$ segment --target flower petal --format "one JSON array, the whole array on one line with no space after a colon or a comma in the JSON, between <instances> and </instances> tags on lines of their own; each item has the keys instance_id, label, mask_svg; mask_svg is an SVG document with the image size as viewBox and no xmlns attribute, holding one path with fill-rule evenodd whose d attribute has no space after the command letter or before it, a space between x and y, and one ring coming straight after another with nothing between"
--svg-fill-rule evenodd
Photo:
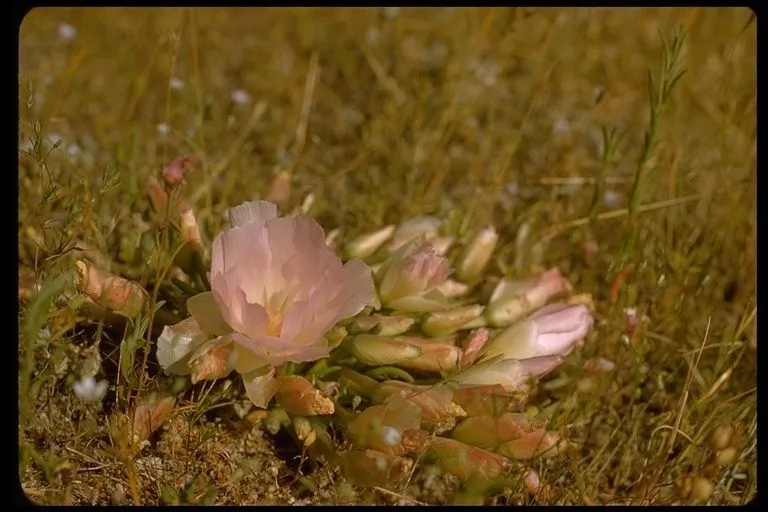
<instances>
[{"instance_id":1,"label":"flower petal","mask_svg":"<svg viewBox=\"0 0 768 512\"><path fill-rule=\"evenodd\" d=\"M273 219L277 217L277 206L270 202L259 200L246 202L227 211L232 226L241 226L253 223L264 223L269 220Z\"/></svg>"},{"instance_id":2,"label":"flower petal","mask_svg":"<svg viewBox=\"0 0 768 512\"><path fill-rule=\"evenodd\" d=\"M159 363L167 372L179 375L189 375L192 371L188 366L189 359L194 350L204 343L208 338L201 330L195 318L190 317L174 325L165 327L158 339L156 355Z\"/></svg>"},{"instance_id":3,"label":"flower petal","mask_svg":"<svg viewBox=\"0 0 768 512\"><path fill-rule=\"evenodd\" d=\"M299 362L312 361L326 356L330 353L331 348L327 346L308 346L298 345L292 341L277 337L267 336L262 336L256 339L251 339L245 336L235 333L232 336L236 343L240 344L246 349L252 351L254 355L268 361L272 365L277 366L286 362Z\"/></svg>"},{"instance_id":4,"label":"flower petal","mask_svg":"<svg viewBox=\"0 0 768 512\"><path fill-rule=\"evenodd\" d=\"M187 308L189 312L196 320L201 330L206 333L213 336L221 336L232 332L232 329L222 316L221 312L212 292L205 292L192 297L187 300Z\"/></svg>"},{"instance_id":5,"label":"flower petal","mask_svg":"<svg viewBox=\"0 0 768 512\"><path fill-rule=\"evenodd\" d=\"M264 366L243 375L243 381L247 395L251 402L258 407L266 409L268 404L271 400L277 390L277 384L274 378L275 368L268 366Z\"/></svg>"}]
</instances>

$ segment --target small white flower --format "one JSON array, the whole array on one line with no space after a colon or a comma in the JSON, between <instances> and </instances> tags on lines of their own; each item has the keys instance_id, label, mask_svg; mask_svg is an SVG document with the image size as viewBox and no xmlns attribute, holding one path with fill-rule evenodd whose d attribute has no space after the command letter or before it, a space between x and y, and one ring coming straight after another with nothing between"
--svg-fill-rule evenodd
<instances>
[{"instance_id":1,"label":"small white flower","mask_svg":"<svg viewBox=\"0 0 768 512\"><path fill-rule=\"evenodd\" d=\"M65 41L69 41L74 39L77 34L77 29L73 26L67 23L63 23L58 26L58 34L59 38Z\"/></svg>"},{"instance_id":2,"label":"small white flower","mask_svg":"<svg viewBox=\"0 0 768 512\"><path fill-rule=\"evenodd\" d=\"M398 16L400 9L400 7L384 7L383 10L384 13L387 18L394 18Z\"/></svg>"},{"instance_id":3,"label":"small white flower","mask_svg":"<svg viewBox=\"0 0 768 512\"><path fill-rule=\"evenodd\" d=\"M241 89L236 89L238 90L233 91L231 95L232 101L240 105L244 105L250 102L251 98L250 94L245 91Z\"/></svg>"},{"instance_id":4,"label":"small white flower","mask_svg":"<svg viewBox=\"0 0 768 512\"><path fill-rule=\"evenodd\" d=\"M75 158L81 154L81 149L77 144L73 143L74 144L70 144L67 148L67 153L71 158Z\"/></svg>"},{"instance_id":5,"label":"small white flower","mask_svg":"<svg viewBox=\"0 0 768 512\"><path fill-rule=\"evenodd\" d=\"M163 136L167 136L170 132L170 126L166 123L159 123L156 127L156 129L159 135Z\"/></svg>"},{"instance_id":6,"label":"small white flower","mask_svg":"<svg viewBox=\"0 0 768 512\"><path fill-rule=\"evenodd\" d=\"M366 31L365 36L366 42L371 45L375 45L378 41L380 36L380 32L378 28L374 26L369 26Z\"/></svg>"},{"instance_id":7,"label":"small white flower","mask_svg":"<svg viewBox=\"0 0 768 512\"><path fill-rule=\"evenodd\" d=\"M185 84L183 80L177 77L171 77L169 80L169 87L174 90L179 90L183 89Z\"/></svg>"},{"instance_id":8,"label":"small white flower","mask_svg":"<svg viewBox=\"0 0 768 512\"><path fill-rule=\"evenodd\" d=\"M554 122L553 127L553 131L558 134L567 133L571 131L571 127L569 121L566 119L559 119Z\"/></svg>"},{"instance_id":9,"label":"small white flower","mask_svg":"<svg viewBox=\"0 0 768 512\"><path fill-rule=\"evenodd\" d=\"M85 402L97 402L101 400L105 394L107 389L107 381L103 380L98 382L97 383L93 376L86 376L73 384L73 389L78 398Z\"/></svg>"},{"instance_id":10,"label":"small white flower","mask_svg":"<svg viewBox=\"0 0 768 512\"><path fill-rule=\"evenodd\" d=\"M609 189L605 191L603 200L605 205L609 207L614 207L618 206L621 200L621 196L615 191Z\"/></svg>"},{"instance_id":11,"label":"small white flower","mask_svg":"<svg viewBox=\"0 0 768 512\"><path fill-rule=\"evenodd\" d=\"M63 139L62 138L60 134L53 132L55 133L52 133L48 134L47 139L48 142L51 146L52 147L57 144L61 143Z\"/></svg>"},{"instance_id":12,"label":"small white flower","mask_svg":"<svg viewBox=\"0 0 768 512\"><path fill-rule=\"evenodd\" d=\"M385 426L381 428L381 438L385 444L391 446L395 446L399 444L402 438L400 432L395 428L389 426Z\"/></svg>"}]
</instances>

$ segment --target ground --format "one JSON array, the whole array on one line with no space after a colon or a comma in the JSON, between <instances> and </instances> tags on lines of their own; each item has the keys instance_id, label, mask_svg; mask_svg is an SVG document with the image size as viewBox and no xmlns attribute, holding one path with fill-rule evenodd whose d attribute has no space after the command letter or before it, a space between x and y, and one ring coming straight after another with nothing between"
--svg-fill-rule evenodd
<instances>
[{"instance_id":1,"label":"ground","mask_svg":"<svg viewBox=\"0 0 768 512\"><path fill-rule=\"evenodd\" d=\"M23 21L20 34L19 294L20 478L25 496L38 503L532 503L746 503L756 493L756 367L755 286L756 30L751 11L739 8L597 9L466 8L288 9L84 9L34 9ZM548 491L533 496L520 489L469 490L422 463L407 486L385 489L355 488L331 467L299 465L300 453L289 440L269 434L259 416L236 407L244 398L237 382L200 385L183 394L169 419L139 448L128 447L120 426L130 403L172 386L149 357L149 373L132 382L115 364L125 330L110 330L79 315L72 294L55 279L87 247L112 272L145 283L158 264L150 256L168 249L146 234L151 210L145 183L173 160L192 153L199 159L180 191L196 211L206 243L224 226L223 211L243 201L265 196L275 175L285 171L291 180L290 209L312 194L311 214L328 230L340 227L343 240L416 215L461 216L474 228L495 224L504 242L499 257L513 275L559 266L578 292L592 294L596 321L593 334L529 400L531 406L553 410L574 447L563 457L533 463ZM103 402L83 404L71 389L90 364L111 385ZM713 434L731 425L734 456L728 461ZM614 364L612 371L589 373L584 363L599 357Z\"/></svg>"}]
</instances>

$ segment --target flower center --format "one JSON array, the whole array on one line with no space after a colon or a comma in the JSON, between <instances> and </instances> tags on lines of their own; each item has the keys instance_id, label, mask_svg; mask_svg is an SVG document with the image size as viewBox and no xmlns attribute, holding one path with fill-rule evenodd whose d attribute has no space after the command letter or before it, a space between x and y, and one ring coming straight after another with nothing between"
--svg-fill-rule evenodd
<instances>
[{"instance_id":1,"label":"flower center","mask_svg":"<svg viewBox=\"0 0 768 512\"><path fill-rule=\"evenodd\" d=\"M268 336L279 337L281 333L283 318L284 315L282 310L279 309L275 310L267 309L268 321L267 319L266 333Z\"/></svg>"}]
</instances>

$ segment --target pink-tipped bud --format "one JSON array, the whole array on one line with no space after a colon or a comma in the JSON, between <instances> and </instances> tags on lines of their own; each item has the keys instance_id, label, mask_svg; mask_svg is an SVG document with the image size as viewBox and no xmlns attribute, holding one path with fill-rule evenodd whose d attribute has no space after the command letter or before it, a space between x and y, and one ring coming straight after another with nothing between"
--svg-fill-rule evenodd
<instances>
[{"instance_id":1,"label":"pink-tipped bud","mask_svg":"<svg viewBox=\"0 0 768 512\"><path fill-rule=\"evenodd\" d=\"M189 167L195 164L197 160L196 156L192 155L187 155L174 160L166 167L162 171L163 180L170 186L174 186L182 182Z\"/></svg>"},{"instance_id":2,"label":"pink-tipped bud","mask_svg":"<svg viewBox=\"0 0 768 512\"><path fill-rule=\"evenodd\" d=\"M281 171L270 182L266 198L267 201L277 204L281 209L285 209L290 201L291 197L291 174L286 171Z\"/></svg>"},{"instance_id":3,"label":"pink-tipped bud","mask_svg":"<svg viewBox=\"0 0 768 512\"><path fill-rule=\"evenodd\" d=\"M81 260L75 262L77 272L76 287L79 291L89 296L95 303L112 311L119 312L129 316L138 315L148 301L148 295L138 284L102 270L87 262Z\"/></svg>"},{"instance_id":4,"label":"pink-tipped bud","mask_svg":"<svg viewBox=\"0 0 768 512\"><path fill-rule=\"evenodd\" d=\"M221 337L209 341L203 344L192 356L189 362L189 366L192 370L191 380L193 384L205 380L213 380L225 377L233 370L229 363L229 358L232 351L232 341L227 337Z\"/></svg>"},{"instance_id":5,"label":"pink-tipped bud","mask_svg":"<svg viewBox=\"0 0 768 512\"><path fill-rule=\"evenodd\" d=\"M453 438L471 445L490 450L496 450L500 444L521 438L534 429L523 414L506 412L493 415L474 416L465 419L454 429Z\"/></svg>"},{"instance_id":6,"label":"pink-tipped bud","mask_svg":"<svg viewBox=\"0 0 768 512\"><path fill-rule=\"evenodd\" d=\"M334 414L334 404L329 398L325 396L307 380L302 377L296 376L276 377L277 390L275 394L276 401L290 414L301 416L310 416Z\"/></svg>"},{"instance_id":7,"label":"pink-tipped bud","mask_svg":"<svg viewBox=\"0 0 768 512\"><path fill-rule=\"evenodd\" d=\"M471 366L452 376L452 380L462 385L475 386L485 386L499 384L509 393L514 393L523 390L529 381L546 374L558 367L562 362L562 356L543 356L521 360L496 358L482 361Z\"/></svg>"},{"instance_id":8,"label":"pink-tipped bud","mask_svg":"<svg viewBox=\"0 0 768 512\"><path fill-rule=\"evenodd\" d=\"M424 316L421 327L423 333L431 337L438 337L450 335L463 328L469 323L482 315L484 308L482 305L469 305L456 308L446 311L430 313Z\"/></svg>"},{"instance_id":9,"label":"pink-tipped bud","mask_svg":"<svg viewBox=\"0 0 768 512\"><path fill-rule=\"evenodd\" d=\"M435 217L427 216L423 216L407 220L398 226L387 249L391 252L395 252L409 242L417 237L421 236L426 240L430 240L437 236L442 224L441 220Z\"/></svg>"},{"instance_id":10,"label":"pink-tipped bud","mask_svg":"<svg viewBox=\"0 0 768 512\"><path fill-rule=\"evenodd\" d=\"M550 355L567 355L572 350L576 343L583 339L592 327L593 319L587 307L583 305L551 304L540 309L526 320L513 325L500 333L487 345L483 353L490 357L499 355L507 359L524 359Z\"/></svg>"},{"instance_id":11,"label":"pink-tipped bud","mask_svg":"<svg viewBox=\"0 0 768 512\"><path fill-rule=\"evenodd\" d=\"M154 176L150 176L147 181L146 191L154 210L159 213L165 212L168 204L168 196L165 190L158 180Z\"/></svg>"},{"instance_id":12,"label":"pink-tipped bud","mask_svg":"<svg viewBox=\"0 0 768 512\"><path fill-rule=\"evenodd\" d=\"M570 285L557 268L547 271L535 278L516 281L501 280L491 295L486 312L486 317L490 325L497 327L506 327L542 307L552 298L569 290Z\"/></svg>"},{"instance_id":13,"label":"pink-tipped bud","mask_svg":"<svg viewBox=\"0 0 768 512\"><path fill-rule=\"evenodd\" d=\"M497 417L508 409L513 400L501 385L488 385L484 386L476 386L462 387L454 391L453 401L463 408L467 412L468 416L477 416L488 415Z\"/></svg>"},{"instance_id":14,"label":"pink-tipped bud","mask_svg":"<svg viewBox=\"0 0 768 512\"><path fill-rule=\"evenodd\" d=\"M451 279L448 279L436 287L435 289L441 293L444 297L449 298L456 298L465 295L469 290L469 286L465 284Z\"/></svg>"},{"instance_id":15,"label":"pink-tipped bud","mask_svg":"<svg viewBox=\"0 0 768 512\"><path fill-rule=\"evenodd\" d=\"M539 491L541 482L538 472L534 469L530 469L524 474L523 481L526 488L531 494L535 494Z\"/></svg>"},{"instance_id":16,"label":"pink-tipped bud","mask_svg":"<svg viewBox=\"0 0 768 512\"><path fill-rule=\"evenodd\" d=\"M499 237L497 231L492 227L487 227L479 232L471 242L467 246L458 263L456 275L458 279L464 282L471 282L480 277L491 258L498 242Z\"/></svg>"},{"instance_id":17,"label":"pink-tipped bud","mask_svg":"<svg viewBox=\"0 0 768 512\"><path fill-rule=\"evenodd\" d=\"M170 415L176 400L172 397L165 397L165 398L144 403L138 405L134 412L133 419L133 440L136 444L148 438L152 433L157 430Z\"/></svg>"},{"instance_id":18,"label":"pink-tipped bud","mask_svg":"<svg viewBox=\"0 0 768 512\"><path fill-rule=\"evenodd\" d=\"M401 361L396 365L406 368L428 372L438 373L451 372L457 370L460 351L452 338L429 339L407 336L400 336L396 339L406 342L410 346L420 349L420 354L415 357Z\"/></svg>"},{"instance_id":19,"label":"pink-tipped bud","mask_svg":"<svg viewBox=\"0 0 768 512\"><path fill-rule=\"evenodd\" d=\"M371 256L391 238L395 230L395 225L389 225L375 232L363 235L357 238L346 245L344 249L345 256L348 258L366 258Z\"/></svg>"},{"instance_id":20,"label":"pink-tipped bud","mask_svg":"<svg viewBox=\"0 0 768 512\"><path fill-rule=\"evenodd\" d=\"M400 480L407 475L405 460L397 456L375 450L368 449L364 450L349 450L342 455L341 462L342 469L347 480L354 485L362 487L380 487Z\"/></svg>"},{"instance_id":21,"label":"pink-tipped bud","mask_svg":"<svg viewBox=\"0 0 768 512\"><path fill-rule=\"evenodd\" d=\"M508 461L500 455L471 446L452 439L436 437L429 444L425 453L427 459L437 464L443 471L453 474L463 481L467 481L474 476L489 479L497 478L508 465Z\"/></svg>"},{"instance_id":22,"label":"pink-tipped bud","mask_svg":"<svg viewBox=\"0 0 768 512\"><path fill-rule=\"evenodd\" d=\"M350 349L357 359L361 362L368 365L387 365L398 364L417 357L422 353L420 348L405 341L392 337L376 335L362 334L353 338L349 345Z\"/></svg>"},{"instance_id":23,"label":"pink-tipped bud","mask_svg":"<svg viewBox=\"0 0 768 512\"><path fill-rule=\"evenodd\" d=\"M396 396L385 404L372 406L360 413L349 425L348 430L351 439L354 444L362 448L371 448L392 455L401 455L405 452L402 443L404 431L418 429L421 422L421 411L418 406L405 400L400 396Z\"/></svg>"},{"instance_id":24,"label":"pink-tipped bud","mask_svg":"<svg viewBox=\"0 0 768 512\"><path fill-rule=\"evenodd\" d=\"M444 305L440 305L436 310L431 304L420 304L426 300L419 301L409 300L415 298L422 298L425 294L441 284L448 278L449 268L445 259L437 253L432 245L421 238L417 238L407 243L395 252L391 257L379 270L376 275L379 297L383 306L409 311L432 311L445 309ZM444 300L443 295L438 293L439 297Z\"/></svg>"},{"instance_id":25,"label":"pink-tipped bud","mask_svg":"<svg viewBox=\"0 0 768 512\"><path fill-rule=\"evenodd\" d=\"M416 322L412 317L403 316L371 315L369 316L361 316L356 319L353 325L361 332L368 332L372 334L384 336L396 336L405 332Z\"/></svg>"},{"instance_id":26,"label":"pink-tipped bud","mask_svg":"<svg viewBox=\"0 0 768 512\"><path fill-rule=\"evenodd\" d=\"M565 451L566 443L560 441L559 436L556 432L549 432L542 428L539 428L518 439L501 444L497 450L501 454L511 459L522 460L526 460L536 457L547 457L559 455Z\"/></svg>"},{"instance_id":27,"label":"pink-tipped bud","mask_svg":"<svg viewBox=\"0 0 768 512\"><path fill-rule=\"evenodd\" d=\"M488 329L484 328L479 328L470 334L460 355L460 365L464 367L471 365L490 338L490 333Z\"/></svg>"},{"instance_id":28,"label":"pink-tipped bud","mask_svg":"<svg viewBox=\"0 0 768 512\"><path fill-rule=\"evenodd\" d=\"M420 408L423 421L436 424L449 420L466 416L465 411L452 401L453 391L444 386L421 386L399 381L390 380L378 384L372 393L372 399L374 403L385 403L398 395L402 396L405 400L416 405Z\"/></svg>"}]
</instances>

